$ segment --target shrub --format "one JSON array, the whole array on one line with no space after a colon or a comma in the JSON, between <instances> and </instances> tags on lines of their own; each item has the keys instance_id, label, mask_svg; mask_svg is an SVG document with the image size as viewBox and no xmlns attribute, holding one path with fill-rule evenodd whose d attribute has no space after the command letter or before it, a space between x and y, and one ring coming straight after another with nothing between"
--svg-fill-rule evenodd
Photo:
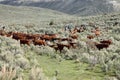
<instances>
[{"instance_id":1,"label":"shrub","mask_svg":"<svg viewBox=\"0 0 120 80\"><path fill-rule=\"evenodd\" d=\"M50 21L49 25L53 25L55 23L52 21Z\"/></svg>"},{"instance_id":2,"label":"shrub","mask_svg":"<svg viewBox=\"0 0 120 80\"><path fill-rule=\"evenodd\" d=\"M21 57L17 59L16 58L15 64L16 62L16 66L18 66L23 69L28 69L30 66L29 62L26 58L22 57Z\"/></svg>"},{"instance_id":3,"label":"shrub","mask_svg":"<svg viewBox=\"0 0 120 80\"><path fill-rule=\"evenodd\" d=\"M35 67L35 66L30 70L29 79L30 80L48 80L48 79L44 74L41 68Z\"/></svg>"}]
</instances>

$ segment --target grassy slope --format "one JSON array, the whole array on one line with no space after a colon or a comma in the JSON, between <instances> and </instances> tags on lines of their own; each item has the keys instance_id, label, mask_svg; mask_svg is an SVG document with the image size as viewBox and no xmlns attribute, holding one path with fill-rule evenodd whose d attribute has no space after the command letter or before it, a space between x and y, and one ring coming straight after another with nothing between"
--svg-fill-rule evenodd
<instances>
[{"instance_id":1,"label":"grassy slope","mask_svg":"<svg viewBox=\"0 0 120 80\"><path fill-rule=\"evenodd\" d=\"M13 22L13 24L17 23L18 24L27 23L31 23L38 24L38 25L42 23L40 22L44 22L53 20L57 21L66 19L64 20L66 20L73 17L70 17L72 16L63 13L47 9L39 8L31 7L19 6L15 7L17 6L13 7L15 6L9 6L1 5L0 3L0 23L8 24L12 24Z\"/></svg>"},{"instance_id":2,"label":"grassy slope","mask_svg":"<svg viewBox=\"0 0 120 80\"><path fill-rule=\"evenodd\" d=\"M89 69L89 65L85 63L79 62L81 63L75 63L75 61L73 60L63 60L63 58L61 62L59 62L59 59L51 58L51 56L44 55L40 56L42 55L37 55L32 51L33 52L29 51L28 52L27 54L26 52L26 57L27 57L31 56L28 54L33 54L31 55L35 57L34 58L38 61L39 64L37 65L43 69L43 71L47 77L49 77L50 80L53 80L53 78L55 75L55 71L58 71L58 76L56 78L59 80L104 80L105 76L106 76L108 75L104 75L103 71L102 73L101 70L100 71L99 66L97 66L92 70L87 70ZM24 77L25 80L28 80L29 70L27 70L23 73L25 74Z\"/></svg>"},{"instance_id":3,"label":"grassy slope","mask_svg":"<svg viewBox=\"0 0 120 80\"><path fill-rule=\"evenodd\" d=\"M63 60L60 62L59 63L59 59L51 58L50 56L42 55L43 56L37 55L33 52L29 52L25 55L28 56L32 53L33 54L32 57L33 55L35 59L36 57L36 61L37 59L39 63L39 67L41 67L46 76L50 78L50 80L52 80L55 75L55 71L58 71L58 74L57 79L60 80L104 80L104 77L108 75L103 75L105 74L101 72L98 66L97 66L92 70L88 70L89 66L88 64L80 62L81 63L75 63L75 61L73 60ZM28 76L25 75L28 75L29 70L28 70L24 72L25 76L24 74L24 79L27 80L28 80Z\"/></svg>"},{"instance_id":4,"label":"grassy slope","mask_svg":"<svg viewBox=\"0 0 120 80\"><path fill-rule=\"evenodd\" d=\"M86 70L87 67L88 69L88 65L87 64L79 63L74 63L74 61L70 60L63 60L63 61L59 63L56 59L52 59L49 57L41 56L39 56L37 57L41 67L42 67L46 75L50 77L53 77L55 73L54 72L56 69L59 73L57 77L59 80L103 80L104 75L101 73L96 73L93 71Z\"/></svg>"}]
</instances>

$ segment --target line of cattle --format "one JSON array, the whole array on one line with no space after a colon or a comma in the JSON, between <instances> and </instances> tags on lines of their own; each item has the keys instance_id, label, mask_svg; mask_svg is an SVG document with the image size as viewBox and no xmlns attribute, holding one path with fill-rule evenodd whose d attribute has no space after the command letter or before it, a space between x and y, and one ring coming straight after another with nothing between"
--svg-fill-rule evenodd
<instances>
[{"instance_id":1,"label":"line of cattle","mask_svg":"<svg viewBox=\"0 0 120 80\"><path fill-rule=\"evenodd\" d=\"M84 30L87 30L83 27L79 27L81 28L75 27L74 29L70 31L70 33L69 37L65 38L60 38L58 34L29 34L18 32L7 32L3 29L4 30L0 30L0 34L1 36L12 37L12 39L19 40L20 42L20 44L25 44L29 45L31 44L38 45L42 45L46 46L46 45L51 47L55 49L56 51L60 51L61 52L65 46L66 47L69 49L72 48L77 48L77 44L76 40L78 40L78 35L76 33L84 32ZM104 41L100 41L100 43L94 42L95 47L100 50L104 48L108 48L109 46L112 42L111 40L102 40ZM101 34L100 30L98 28L94 28L96 29L91 32L95 34L96 35L88 35L87 37L88 39L92 39ZM67 44L64 44L61 42L66 41L67 41ZM55 43L53 44L49 44L49 42Z\"/></svg>"}]
</instances>

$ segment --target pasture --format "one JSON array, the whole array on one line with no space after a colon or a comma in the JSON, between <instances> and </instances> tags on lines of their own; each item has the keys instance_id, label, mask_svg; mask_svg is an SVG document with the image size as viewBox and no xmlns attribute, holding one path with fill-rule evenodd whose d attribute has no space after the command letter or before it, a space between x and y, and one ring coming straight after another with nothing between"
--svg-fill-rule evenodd
<instances>
[{"instance_id":1,"label":"pasture","mask_svg":"<svg viewBox=\"0 0 120 80\"><path fill-rule=\"evenodd\" d=\"M77 17L50 10L30 7L17 7L0 5L0 31L0 64L1 68L0 75L0 79L5 80L40 80L38 79L45 80L99 80L119 80L120 78L120 43L120 13L115 13L99 15L95 16L83 17ZM23 33L29 35L40 34L58 34L60 38L55 37L55 41L52 41L46 40L46 36L42 37L39 38L41 38L48 42L47 45L35 45L33 44L37 44L36 39L31 43L29 45L25 44L20 44L22 43L20 39L17 34L18 41L13 36L9 37L7 37L6 33L12 32L10 31L15 32L22 33L22 37L23 37ZM75 39L75 42L76 46L73 46L69 48L63 40L67 38L68 43L69 42L69 38ZM65 27L67 24L72 25L72 30L70 31L68 30L64 31ZM64 45L63 49L60 52L60 44ZM81 29L81 25L83 25L83 23L86 29ZM102 42L102 40L110 40L107 44L106 41ZM76 26L80 29L79 30L75 29L75 25ZM3 31L3 26L5 26L5 28ZM78 36L75 36L70 34L74 34ZM57 38L58 41L56 41L56 38ZM24 36L25 38L26 40L26 36Z\"/></svg>"}]
</instances>

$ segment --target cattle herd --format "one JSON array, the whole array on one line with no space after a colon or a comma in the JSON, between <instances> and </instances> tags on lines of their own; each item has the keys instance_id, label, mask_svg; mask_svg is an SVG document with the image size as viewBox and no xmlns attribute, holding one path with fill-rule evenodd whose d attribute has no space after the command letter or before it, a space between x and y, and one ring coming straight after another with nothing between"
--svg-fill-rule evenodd
<instances>
[{"instance_id":1,"label":"cattle herd","mask_svg":"<svg viewBox=\"0 0 120 80\"><path fill-rule=\"evenodd\" d=\"M7 32L5 31L5 27L2 27L4 28L0 30L0 35L3 36L9 37L13 39L21 41L20 42L20 44L26 44L28 45L32 44L41 46L41 45L45 46L49 46L53 48L57 51L61 52L64 48L65 47L69 49L73 48L73 49L77 48L77 44L76 40L77 41L79 36L76 34L79 33L84 32L86 30L85 26L83 26L81 25L80 27L76 27L72 30L69 31L69 37L64 38L59 36L59 34L30 34L19 32ZM108 39L106 40L102 40L98 42L93 42L94 46L99 50L103 49L104 48L108 48L111 43L112 45L112 41ZM95 30L91 30L91 33L94 33L91 35L87 35L87 37L86 38L90 40L94 39L95 37L99 37L101 34L101 32L99 28L97 27L95 28L93 29ZM61 43L63 42L68 42L66 43Z\"/></svg>"}]
</instances>

